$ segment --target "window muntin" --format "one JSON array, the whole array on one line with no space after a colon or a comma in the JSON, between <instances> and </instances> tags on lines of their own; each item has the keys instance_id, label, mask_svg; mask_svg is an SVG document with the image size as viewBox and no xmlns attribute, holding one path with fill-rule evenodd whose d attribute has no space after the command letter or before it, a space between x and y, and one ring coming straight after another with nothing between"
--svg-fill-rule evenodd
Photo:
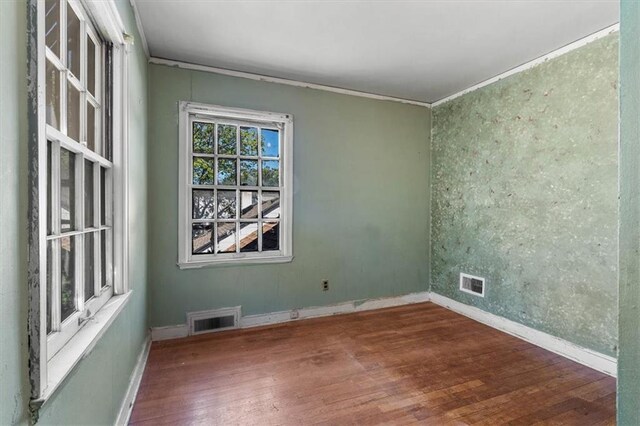
<instances>
[{"instance_id":1,"label":"window muntin","mask_svg":"<svg viewBox=\"0 0 640 426\"><path fill-rule=\"evenodd\" d=\"M268 215L278 220L280 208L278 200L281 187L279 176L279 146L282 133L279 128L271 128L261 124L248 126L222 119L206 120L193 117L191 121L191 154L192 158L191 203L192 255L256 252L260 253L274 250L272 245L262 246L262 233L257 231L267 225L263 220ZM260 147L266 144L275 145L276 149ZM277 233L273 238L279 240L281 235ZM271 202L259 202L263 197ZM267 186L270 190L263 195Z\"/></svg>"},{"instance_id":2,"label":"window muntin","mask_svg":"<svg viewBox=\"0 0 640 426\"><path fill-rule=\"evenodd\" d=\"M61 0L45 0L45 110L47 150L46 191L47 208L46 263L46 295L47 359L51 359L73 336L84 324L83 318L91 317L114 295L112 279L113 251L112 209L112 161L106 154L111 152L111 138L105 137L102 127L105 115L104 106L105 90L104 65L109 46L101 41L80 4Z\"/></svg>"},{"instance_id":3,"label":"window muntin","mask_svg":"<svg viewBox=\"0 0 640 426\"><path fill-rule=\"evenodd\" d=\"M180 264L197 264L290 257L291 237L290 224L291 196L291 165L292 122L289 116L240 110L200 105L196 111L186 112L181 118L184 139L181 151L181 168L184 172L184 183L180 190L184 201L180 239L181 243Z\"/></svg>"}]
</instances>

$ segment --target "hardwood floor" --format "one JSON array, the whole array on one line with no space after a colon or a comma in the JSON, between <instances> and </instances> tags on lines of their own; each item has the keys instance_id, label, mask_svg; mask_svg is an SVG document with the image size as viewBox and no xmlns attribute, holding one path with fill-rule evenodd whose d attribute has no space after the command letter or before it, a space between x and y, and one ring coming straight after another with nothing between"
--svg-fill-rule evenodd
<instances>
[{"instance_id":1,"label":"hardwood floor","mask_svg":"<svg viewBox=\"0 0 640 426\"><path fill-rule=\"evenodd\" d=\"M615 379L430 303L423 303L395 308L300 321L275 326L232 331L153 343L131 419L134 425L191 424L247 425L356 424L441 424L514 425L545 424L603 425L615 423Z\"/></svg>"}]
</instances>

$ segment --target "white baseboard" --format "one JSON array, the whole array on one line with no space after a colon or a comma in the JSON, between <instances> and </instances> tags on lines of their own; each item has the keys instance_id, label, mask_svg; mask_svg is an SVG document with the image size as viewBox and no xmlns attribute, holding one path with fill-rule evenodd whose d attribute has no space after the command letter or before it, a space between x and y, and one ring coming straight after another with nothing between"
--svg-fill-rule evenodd
<instances>
[{"instance_id":1,"label":"white baseboard","mask_svg":"<svg viewBox=\"0 0 640 426\"><path fill-rule=\"evenodd\" d=\"M617 377L617 362L616 358L582 347L565 340L537 330L469 305L464 304L433 292L429 295L432 302L446 308L484 324L524 340L535 345L568 358L586 366L614 377Z\"/></svg>"},{"instance_id":2,"label":"white baseboard","mask_svg":"<svg viewBox=\"0 0 640 426\"><path fill-rule=\"evenodd\" d=\"M147 361L151 345L151 338L150 336L146 339L140 354L139 354L136 365L130 379L130 383L124 398L117 418L115 424L117 426L123 426L128 424L139 388Z\"/></svg>"},{"instance_id":3,"label":"white baseboard","mask_svg":"<svg viewBox=\"0 0 640 426\"><path fill-rule=\"evenodd\" d=\"M298 320L378 309L417 303L426 302L430 300L430 292L420 292L400 296L375 299L360 300L345 302L333 305L303 308L255 315L242 316L240 319L240 328L247 328L281 323ZM152 340L155 341L179 338L188 336L188 328L185 323L180 325L152 328ZM291 317L296 311L298 315L297 319Z\"/></svg>"},{"instance_id":4,"label":"white baseboard","mask_svg":"<svg viewBox=\"0 0 640 426\"><path fill-rule=\"evenodd\" d=\"M188 330L187 324L180 324L180 325L157 327L151 327L151 337L152 341L158 341L172 339L187 337L189 335Z\"/></svg>"}]
</instances>

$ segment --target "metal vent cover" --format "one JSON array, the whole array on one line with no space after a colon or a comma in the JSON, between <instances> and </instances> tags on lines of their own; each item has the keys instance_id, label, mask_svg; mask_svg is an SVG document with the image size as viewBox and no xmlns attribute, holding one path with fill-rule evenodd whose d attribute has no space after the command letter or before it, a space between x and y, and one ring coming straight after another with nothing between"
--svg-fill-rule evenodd
<instances>
[{"instance_id":1,"label":"metal vent cover","mask_svg":"<svg viewBox=\"0 0 640 426\"><path fill-rule=\"evenodd\" d=\"M187 316L189 331L189 335L195 335L221 331L238 328L239 326L240 312L241 306L234 307L188 313Z\"/></svg>"},{"instance_id":2,"label":"metal vent cover","mask_svg":"<svg viewBox=\"0 0 640 426\"><path fill-rule=\"evenodd\" d=\"M460 290L477 296L484 297L485 289L485 278L470 275L464 273L460 273Z\"/></svg>"}]
</instances>

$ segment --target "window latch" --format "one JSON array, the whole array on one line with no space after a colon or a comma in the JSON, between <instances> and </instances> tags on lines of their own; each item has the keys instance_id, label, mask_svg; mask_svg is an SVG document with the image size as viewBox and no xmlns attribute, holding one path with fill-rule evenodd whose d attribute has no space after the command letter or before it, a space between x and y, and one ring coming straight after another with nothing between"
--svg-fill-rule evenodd
<instances>
[{"instance_id":1,"label":"window latch","mask_svg":"<svg viewBox=\"0 0 640 426\"><path fill-rule=\"evenodd\" d=\"M90 310L86 310L85 313L85 315L78 318L78 325L80 326L86 323L91 321L95 321L95 317L94 316Z\"/></svg>"}]
</instances>

